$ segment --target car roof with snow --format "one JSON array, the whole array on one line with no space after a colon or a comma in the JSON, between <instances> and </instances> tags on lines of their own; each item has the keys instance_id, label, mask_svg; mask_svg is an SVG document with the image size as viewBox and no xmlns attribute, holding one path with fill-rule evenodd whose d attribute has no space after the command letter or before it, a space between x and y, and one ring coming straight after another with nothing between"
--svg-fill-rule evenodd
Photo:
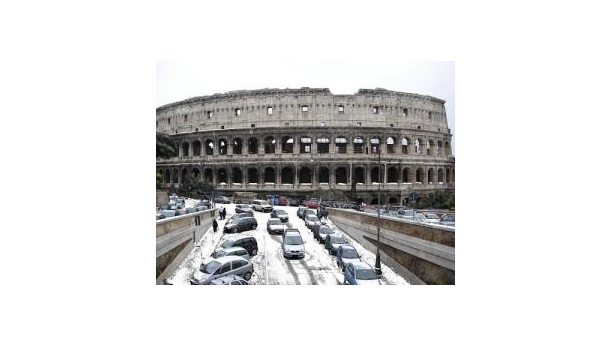
<instances>
[{"instance_id":1,"label":"car roof with snow","mask_svg":"<svg viewBox=\"0 0 610 345\"><path fill-rule=\"evenodd\" d=\"M229 276L224 276L217 278L216 278L211 282L218 283L229 283L235 281L246 281L242 277L234 275L227 275Z\"/></svg>"},{"instance_id":2,"label":"car roof with snow","mask_svg":"<svg viewBox=\"0 0 610 345\"><path fill-rule=\"evenodd\" d=\"M373 267L369 264L365 262L359 261L355 261L353 262L349 262L348 265L353 265L355 269L373 269Z\"/></svg>"},{"instance_id":3,"label":"car roof with snow","mask_svg":"<svg viewBox=\"0 0 610 345\"><path fill-rule=\"evenodd\" d=\"M222 248L223 251L227 253L230 253L241 250L246 250L242 247L231 247L227 248Z\"/></svg>"},{"instance_id":4,"label":"car roof with snow","mask_svg":"<svg viewBox=\"0 0 610 345\"><path fill-rule=\"evenodd\" d=\"M224 264L231 261L237 261L235 260L244 261L249 261L239 256L231 255L227 255L229 256L222 256L224 257L213 259L216 261L220 263L220 264Z\"/></svg>"}]
</instances>

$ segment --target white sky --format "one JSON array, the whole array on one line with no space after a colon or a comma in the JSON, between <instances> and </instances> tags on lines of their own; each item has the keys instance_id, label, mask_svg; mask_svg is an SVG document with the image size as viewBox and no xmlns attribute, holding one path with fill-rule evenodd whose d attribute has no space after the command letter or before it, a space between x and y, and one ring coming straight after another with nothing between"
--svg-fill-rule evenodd
<instances>
[{"instance_id":1,"label":"white sky","mask_svg":"<svg viewBox=\"0 0 610 345\"><path fill-rule=\"evenodd\" d=\"M159 106L193 97L244 89L281 88L299 88L304 87L329 88L333 94L353 94L362 88L384 88L389 90L429 95L445 100L448 124L452 134L452 149L455 156L455 63L451 62L269 62L219 62L215 63L177 62L157 62L156 101Z\"/></svg>"}]
</instances>

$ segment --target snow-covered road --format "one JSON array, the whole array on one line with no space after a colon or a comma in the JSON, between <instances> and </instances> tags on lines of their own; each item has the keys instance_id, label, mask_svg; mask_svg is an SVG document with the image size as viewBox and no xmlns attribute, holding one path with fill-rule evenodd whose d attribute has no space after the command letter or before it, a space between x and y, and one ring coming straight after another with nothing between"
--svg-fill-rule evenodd
<instances>
[{"instance_id":1,"label":"snow-covered road","mask_svg":"<svg viewBox=\"0 0 610 345\"><path fill-rule=\"evenodd\" d=\"M218 220L219 230L216 234L210 229L202 238L198 244L184 261L168 279L169 282L176 285L189 284L189 278L204 260L209 260L210 256L222 241L229 238L249 236L255 237L258 243L259 253L251 259L254 266L254 274L250 282L259 285L335 285L342 284L344 279L343 274L336 264L335 257L328 254L323 245L318 243L313 237L312 232L305 226L304 221L297 217L297 207L279 206L273 208L285 210L289 216L290 228L298 228L304 240L306 253L304 259L287 259L283 257L281 250L282 236L269 234L266 229L269 213L254 212L254 215L258 223L258 229L246 231L236 234L223 234L222 230L227 220ZM374 266L375 260L375 254L365 249L357 242L341 231L329 220L327 224L346 237L362 256L362 260ZM386 284L409 284L405 280L382 263L382 282ZM227 210L227 219L234 213L235 203L223 205Z\"/></svg>"}]
</instances>

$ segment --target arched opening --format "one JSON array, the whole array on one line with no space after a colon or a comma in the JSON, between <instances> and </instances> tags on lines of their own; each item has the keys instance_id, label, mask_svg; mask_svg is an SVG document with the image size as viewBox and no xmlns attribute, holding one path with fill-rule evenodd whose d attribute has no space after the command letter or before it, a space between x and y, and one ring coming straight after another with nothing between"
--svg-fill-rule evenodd
<instances>
[{"instance_id":1,"label":"arched opening","mask_svg":"<svg viewBox=\"0 0 610 345\"><path fill-rule=\"evenodd\" d=\"M436 151L436 155L438 156L442 156L443 154L442 150L443 146L443 142L439 140L440 141L437 141Z\"/></svg>"},{"instance_id":2,"label":"arched opening","mask_svg":"<svg viewBox=\"0 0 610 345\"><path fill-rule=\"evenodd\" d=\"M337 137L335 140L335 152L340 154L344 154L347 153L347 139L344 137Z\"/></svg>"},{"instance_id":3,"label":"arched opening","mask_svg":"<svg viewBox=\"0 0 610 345\"><path fill-rule=\"evenodd\" d=\"M434 143L430 140L426 142L426 155L431 155L431 149L433 144Z\"/></svg>"},{"instance_id":4,"label":"arched opening","mask_svg":"<svg viewBox=\"0 0 610 345\"><path fill-rule=\"evenodd\" d=\"M365 183L365 179L364 168L362 167L356 167L354 171L354 182L356 183L360 183L364 184Z\"/></svg>"},{"instance_id":5,"label":"arched opening","mask_svg":"<svg viewBox=\"0 0 610 345\"><path fill-rule=\"evenodd\" d=\"M410 169L408 168L404 168L402 174L402 180L404 183L411 182L410 179Z\"/></svg>"},{"instance_id":6,"label":"arched opening","mask_svg":"<svg viewBox=\"0 0 610 345\"><path fill-rule=\"evenodd\" d=\"M201 143L199 140L195 140L192 144L193 148L193 155L196 156L201 156Z\"/></svg>"},{"instance_id":7,"label":"arched opening","mask_svg":"<svg viewBox=\"0 0 610 345\"><path fill-rule=\"evenodd\" d=\"M299 182L300 184L305 183L310 183L312 182L312 178L311 169L307 167L303 167L300 169L299 176Z\"/></svg>"},{"instance_id":8,"label":"arched opening","mask_svg":"<svg viewBox=\"0 0 610 345\"><path fill-rule=\"evenodd\" d=\"M248 139L248 149L249 154L257 154L258 152L258 139L254 137L252 137Z\"/></svg>"},{"instance_id":9,"label":"arched opening","mask_svg":"<svg viewBox=\"0 0 610 345\"><path fill-rule=\"evenodd\" d=\"M291 137L285 136L282 139L282 153L293 153L294 141L295 140Z\"/></svg>"},{"instance_id":10,"label":"arched opening","mask_svg":"<svg viewBox=\"0 0 610 345\"><path fill-rule=\"evenodd\" d=\"M312 141L311 137L301 137L300 140L301 144L300 145L300 153L311 153L311 146Z\"/></svg>"},{"instance_id":11,"label":"arched opening","mask_svg":"<svg viewBox=\"0 0 610 345\"><path fill-rule=\"evenodd\" d=\"M347 182L347 171L345 168L341 167L335 170L335 183L339 184L340 183L346 184Z\"/></svg>"},{"instance_id":12,"label":"arched opening","mask_svg":"<svg viewBox=\"0 0 610 345\"><path fill-rule=\"evenodd\" d=\"M213 173L212 169L208 169L210 168L204 170L204 181L211 184L213 181Z\"/></svg>"},{"instance_id":13,"label":"arched opening","mask_svg":"<svg viewBox=\"0 0 610 345\"><path fill-rule=\"evenodd\" d=\"M269 167L267 167L264 172L264 183L274 183L275 185L276 181L275 171L273 168Z\"/></svg>"},{"instance_id":14,"label":"arched opening","mask_svg":"<svg viewBox=\"0 0 610 345\"><path fill-rule=\"evenodd\" d=\"M416 182L424 183L423 182L423 173L424 173L422 168L418 168L416 171Z\"/></svg>"},{"instance_id":15,"label":"arched opening","mask_svg":"<svg viewBox=\"0 0 610 345\"><path fill-rule=\"evenodd\" d=\"M271 154L275 153L275 145L276 141L275 140L272 136L269 136L264 139L264 150L265 154Z\"/></svg>"},{"instance_id":16,"label":"arched opening","mask_svg":"<svg viewBox=\"0 0 610 345\"><path fill-rule=\"evenodd\" d=\"M170 183L171 179L171 174L169 169L166 169L165 171L164 182L166 183Z\"/></svg>"},{"instance_id":17,"label":"arched opening","mask_svg":"<svg viewBox=\"0 0 610 345\"><path fill-rule=\"evenodd\" d=\"M416 139L414 143L414 152L415 154L419 154L420 152L419 153L420 140L418 139Z\"/></svg>"},{"instance_id":18,"label":"arched opening","mask_svg":"<svg viewBox=\"0 0 610 345\"><path fill-rule=\"evenodd\" d=\"M394 197L390 197L388 203L391 205L396 205L398 202L398 198Z\"/></svg>"},{"instance_id":19,"label":"arched opening","mask_svg":"<svg viewBox=\"0 0 610 345\"><path fill-rule=\"evenodd\" d=\"M379 167L375 167L371 169L371 182L374 183L379 183L381 179L382 182L384 177L383 171L383 168L379 169Z\"/></svg>"},{"instance_id":20,"label":"arched opening","mask_svg":"<svg viewBox=\"0 0 610 345\"><path fill-rule=\"evenodd\" d=\"M251 184L253 183L258 184L259 182L259 173L257 169L255 168L249 168L248 171L248 183Z\"/></svg>"},{"instance_id":21,"label":"arched opening","mask_svg":"<svg viewBox=\"0 0 610 345\"><path fill-rule=\"evenodd\" d=\"M227 140L225 139L220 139L218 145L219 151L219 155L226 155L227 153Z\"/></svg>"},{"instance_id":22,"label":"arched opening","mask_svg":"<svg viewBox=\"0 0 610 345\"><path fill-rule=\"evenodd\" d=\"M441 169L438 169L438 173L437 178L438 176L438 182L443 182L443 183L445 182L444 175L444 171L441 167Z\"/></svg>"},{"instance_id":23,"label":"arched opening","mask_svg":"<svg viewBox=\"0 0 610 345\"><path fill-rule=\"evenodd\" d=\"M404 137L406 138L402 138L401 145L403 155L404 154L409 154L409 143L408 138Z\"/></svg>"},{"instance_id":24,"label":"arched opening","mask_svg":"<svg viewBox=\"0 0 610 345\"><path fill-rule=\"evenodd\" d=\"M195 181L199 181L200 177L200 172L198 168L194 168L191 173L194 180Z\"/></svg>"},{"instance_id":25,"label":"arched opening","mask_svg":"<svg viewBox=\"0 0 610 345\"><path fill-rule=\"evenodd\" d=\"M379 146L380 141L378 137L374 137L370 139L370 153L373 154L377 155L379 152Z\"/></svg>"},{"instance_id":26,"label":"arched opening","mask_svg":"<svg viewBox=\"0 0 610 345\"><path fill-rule=\"evenodd\" d=\"M364 147L364 141L362 137L358 136L359 137L355 137L353 141L354 149L354 153L363 153Z\"/></svg>"},{"instance_id":27,"label":"arched opening","mask_svg":"<svg viewBox=\"0 0 610 345\"><path fill-rule=\"evenodd\" d=\"M206 155L213 155L214 147L214 143L211 139L207 139L205 142L205 151Z\"/></svg>"},{"instance_id":28,"label":"arched opening","mask_svg":"<svg viewBox=\"0 0 610 345\"><path fill-rule=\"evenodd\" d=\"M243 143L241 138L234 138L233 141L233 154L242 154L243 147Z\"/></svg>"},{"instance_id":29,"label":"arched opening","mask_svg":"<svg viewBox=\"0 0 610 345\"><path fill-rule=\"evenodd\" d=\"M186 183L187 177L187 175L188 173L186 168L183 168L181 172L181 176L180 183L182 184Z\"/></svg>"},{"instance_id":30,"label":"arched opening","mask_svg":"<svg viewBox=\"0 0 610 345\"><path fill-rule=\"evenodd\" d=\"M182 156L189 156L189 143L185 141L185 142L182 143Z\"/></svg>"},{"instance_id":31,"label":"arched opening","mask_svg":"<svg viewBox=\"0 0 610 345\"><path fill-rule=\"evenodd\" d=\"M218 170L218 183L225 183L225 185L228 181L228 178L226 169L222 168L221 168L219 169Z\"/></svg>"},{"instance_id":32,"label":"arched opening","mask_svg":"<svg viewBox=\"0 0 610 345\"><path fill-rule=\"evenodd\" d=\"M325 154L329 153L329 139L325 137L322 137L317 139L317 150L319 154Z\"/></svg>"},{"instance_id":33,"label":"arched opening","mask_svg":"<svg viewBox=\"0 0 610 345\"><path fill-rule=\"evenodd\" d=\"M450 156L451 154L451 149L449 143L450 142L445 142L445 154L446 156Z\"/></svg>"},{"instance_id":34,"label":"arched opening","mask_svg":"<svg viewBox=\"0 0 610 345\"><path fill-rule=\"evenodd\" d=\"M319 170L318 177L319 183L328 183L330 182L329 177L329 172L328 168L324 167L320 167Z\"/></svg>"},{"instance_id":35,"label":"arched opening","mask_svg":"<svg viewBox=\"0 0 610 345\"><path fill-rule=\"evenodd\" d=\"M451 181L450 173L450 169L448 167L446 170L446 181L449 182Z\"/></svg>"},{"instance_id":36,"label":"arched opening","mask_svg":"<svg viewBox=\"0 0 610 345\"><path fill-rule=\"evenodd\" d=\"M378 198L373 198L371 201L371 205L378 205L379 203Z\"/></svg>"},{"instance_id":37,"label":"arched opening","mask_svg":"<svg viewBox=\"0 0 610 345\"><path fill-rule=\"evenodd\" d=\"M292 168L288 167L286 167L282 169L281 174L282 184L294 184L294 176Z\"/></svg>"},{"instance_id":38,"label":"arched opening","mask_svg":"<svg viewBox=\"0 0 610 345\"><path fill-rule=\"evenodd\" d=\"M388 183L397 183L398 181L398 175L399 177L398 169L395 167L392 167L388 168L388 173L387 180L388 178Z\"/></svg>"},{"instance_id":39,"label":"arched opening","mask_svg":"<svg viewBox=\"0 0 610 345\"><path fill-rule=\"evenodd\" d=\"M452 169L451 174L452 179L451 180L454 184L455 180L455 169Z\"/></svg>"},{"instance_id":40,"label":"arched opening","mask_svg":"<svg viewBox=\"0 0 610 345\"><path fill-rule=\"evenodd\" d=\"M395 145L395 139L392 137L388 137L386 141L387 152L388 154L392 154L395 153L395 148L394 143Z\"/></svg>"},{"instance_id":41,"label":"arched opening","mask_svg":"<svg viewBox=\"0 0 610 345\"><path fill-rule=\"evenodd\" d=\"M435 178L434 169L430 168L429 167L428 174L428 182L429 184L433 184L435 182Z\"/></svg>"},{"instance_id":42,"label":"arched opening","mask_svg":"<svg viewBox=\"0 0 610 345\"><path fill-rule=\"evenodd\" d=\"M179 178L178 174L178 170L176 169L174 169L172 173L172 183L178 183L178 178Z\"/></svg>"},{"instance_id":43,"label":"arched opening","mask_svg":"<svg viewBox=\"0 0 610 345\"><path fill-rule=\"evenodd\" d=\"M243 183L243 176L242 172L240 168L234 167L232 170L232 182L235 183Z\"/></svg>"}]
</instances>

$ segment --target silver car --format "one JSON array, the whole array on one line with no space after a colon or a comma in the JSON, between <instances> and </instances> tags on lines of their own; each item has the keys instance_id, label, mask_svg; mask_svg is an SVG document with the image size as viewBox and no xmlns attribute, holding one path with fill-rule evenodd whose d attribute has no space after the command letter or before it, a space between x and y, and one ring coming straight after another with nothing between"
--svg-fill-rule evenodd
<instances>
[{"instance_id":1,"label":"silver car","mask_svg":"<svg viewBox=\"0 0 610 345\"><path fill-rule=\"evenodd\" d=\"M230 276L225 276L215 279L210 282L210 285L250 285L248 282L241 277L233 275L228 275Z\"/></svg>"},{"instance_id":2,"label":"silver car","mask_svg":"<svg viewBox=\"0 0 610 345\"><path fill-rule=\"evenodd\" d=\"M280 219L276 218L270 218L267 223L267 229L269 233L283 233L284 231L285 226Z\"/></svg>"},{"instance_id":3,"label":"silver car","mask_svg":"<svg viewBox=\"0 0 610 345\"><path fill-rule=\"evenodd\" d=\"M238 246L239 247L235 247L223 248L213 253L212 256L214 258L218 258L231 255L238 256L243 258L247 260L250 260L250 256L247 251L243 248Z\"/></svg>"},{"instance_id":4,"label":"silver car","mask_svg":"<svg viewBox=\"0 0 610 345\"><path fill-rule=\"evenodd\" d=\"M292 258L294 257L299 258L303 258L305 254L304 242L299 232L297 231L286 231L283 237L282 246L283 256L287 258Z\"/></svg>"},{"instance_id":5,"label":"silver car","mask_svg":"<svg viewBox=\"0 0 610 345\"><path fill-rule=\"evenodd\" d=\"M190 279L191 285L208 285L213 280L217 278L229 275L238 275L249 281L251 279L253 272L253 264L249 261L240 257L229 255L208 261L207 263L201 265L200 269L196 271Z\"/></svg>"},{"instance_id":6,"label":"silver car","mask_svg":"<svg viewBox=\"0 0 610 345\"><path fill-rule=\"evenodd\" d=\"M316 225L321 225L321 223L317 216L313 215L306 215L305 218L305 225L310 229L311 229Z\"/></svg>"}]
</instances>

